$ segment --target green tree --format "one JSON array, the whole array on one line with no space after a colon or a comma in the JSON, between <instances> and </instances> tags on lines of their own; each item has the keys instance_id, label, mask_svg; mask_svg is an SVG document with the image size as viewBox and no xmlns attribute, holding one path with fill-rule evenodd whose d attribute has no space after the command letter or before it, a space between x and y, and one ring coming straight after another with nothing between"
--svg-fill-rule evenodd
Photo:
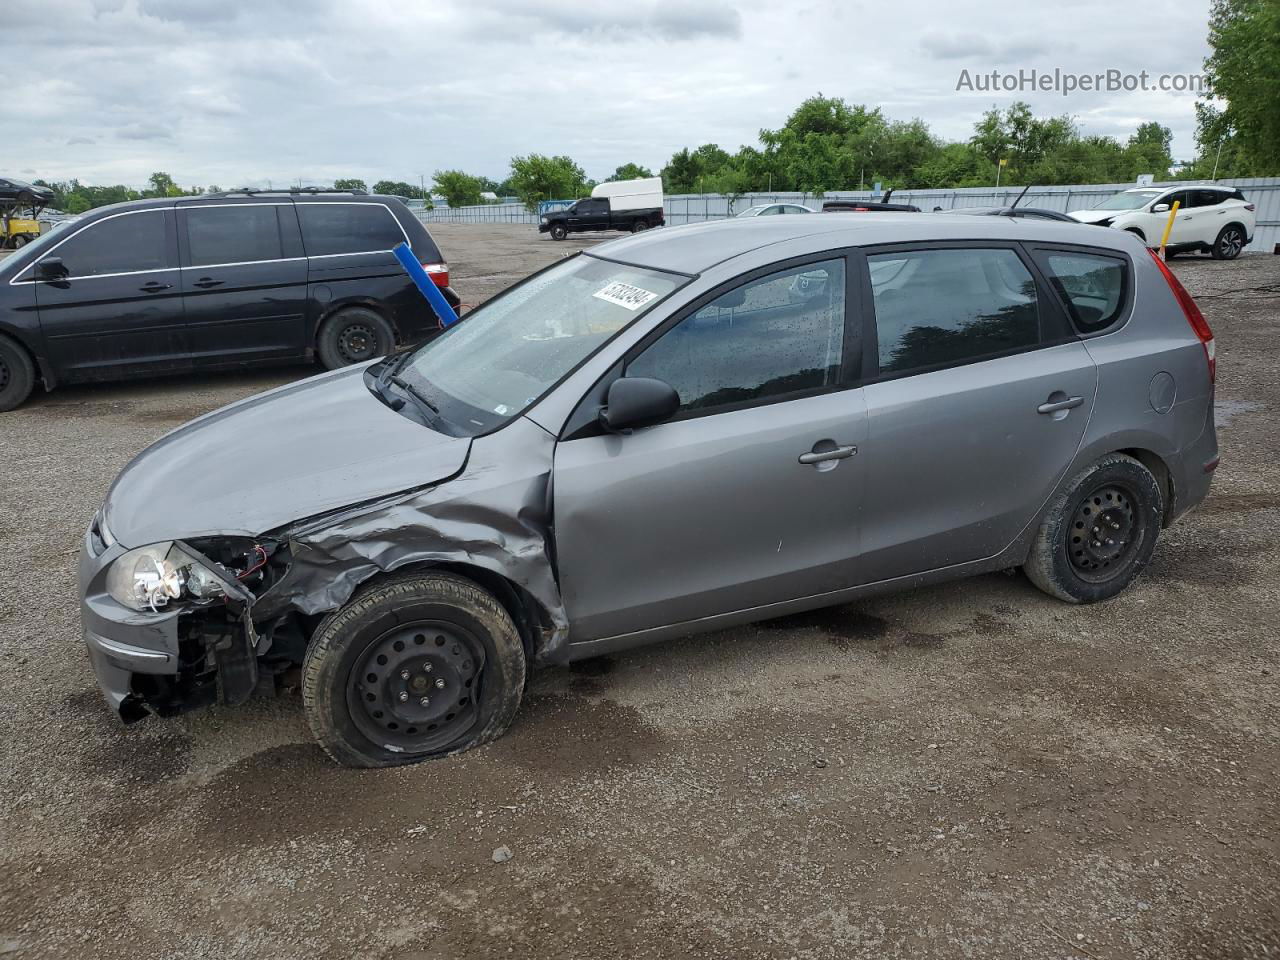
<instances>
[{"instance_id":1,"label":"green tree","mask_svg":"<svg viewBox=\"0 0 1280 960\"><path fill-rule=\"evenodd\" d=\"M523 157L519 156L513 157L511 163L511 175L508 181L512 193L520 199L529 211L536 211L539 203L546 200L563 199L572 199L583 195L587 190L588 181L582 168L568 156L548 156L533 154Z\"/></svg>"},{"instance_id":2,"label":"green tree","mask_svg":"<svg viewBox=\"0 0 1280 960\"><path fill-rule=\"evenodd\" d=\"M149 186L142 194L147 197L170 197L181 196L185 193L176 183L169 174L162 172L155 172L148 179Z\"/></svg>"},{"instance_id":3,"label":"green tree","mask_svg":"<svg viewBox=\"0 0 1280 960\"><path fill-rule=\"evenodd\" d=\"M480 204L483 185L479 178L458 170L437 171L434 175L433 188L434 192L445 197L451 207Z\"/></svg>"},{"instance_id":4,"label":"green tree","mask_svg":"<svg viewBox=\"0 0 1280 960\"><path fill-rule=\"evenodd\" d=\"M342 191L367 191L366 182L357 178L346 178L344 179L336 179L334 182L334 189Z\"/></svg>"},{"instance_id":5,"label":"green tree","mask_svg":"<svg viewBox=\"0 0 1280 960\"><path fill-rule=\"evenodd\" d=\"M422 193L421 187L402 181L381 180L373 184L371 193L408 198L419 198Z\"/></svg>"},{"instance_id":6,"label":"green tree","mask_svg":"<svg viewBox=\"0 0 1280 960\"><path fill-rule=\"evenodd\" d=\"M1143 173L1154 173L1157 180L1167 179L1173 160L1171 152L1172 133L1170 129L1152 121L1140 125L1128 141L1124 151L1124 158L1127 168L1123 179L1130 180Z\"/></svg>"},{"instance_id":7,"label":"green tree","mask_svg":"<svg viewBox=\"0 0 1280 960\"><path fill-rule=\"evenodd\" d=\"M645 178L649 178L654 175L647 167L633 163L626 163L616 168L614 173L609 177L605 181L618 181Z\"/></svg>"},{"instance_id":8,"label":"green tree","mask_svg":"<svg viewBox=\"0 0 1280 960\"><path fill-rule=\"evenodd\" d=\"M1275 0L1213 0L1210 12L1209 33L1210 54L1204 65L1210 100L1197 103L1198 128L1197 137L1204 162L1201 166L1211 167L1220 147L1229 164L1219 164L1218 175L1248 176L1280 174L1280 68L1280 3Z\"/></svg>"}]
</instances>

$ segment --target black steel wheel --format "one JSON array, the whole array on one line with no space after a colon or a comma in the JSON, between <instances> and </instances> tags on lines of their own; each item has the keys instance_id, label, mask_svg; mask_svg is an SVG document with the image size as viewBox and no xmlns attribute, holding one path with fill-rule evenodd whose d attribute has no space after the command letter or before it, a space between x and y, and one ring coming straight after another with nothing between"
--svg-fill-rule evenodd
<instances>
[{"instance_id":1,"label":"black steel wheel","mask_svg":"<svg viewBox=\"0 0 1280 960\"><path fill-rule=\"evenodd\" d=\"M562 241L567 237L567 230L563 224L555 224L551 226L549 233L553 240Z\"/></svg>"},{"instance_id":2,"label":"black steel wheel","mask_svg":"<svg viewBox=\"0 0 1280 960\"><path fill-rule=\"evenodd\" d=\"M1244 229L1240 226L1235 224L1229 224L1220 231L1212 249L1212 258L1222 260L1231 260L1237 258L1243 250L1247 240Z\"/></svg>"},{"instance_id":3,"label":"black steel wheel","mask_svg":"<svg viewBox=\"0 0 1280 960\"><path fill-rule=\"evenodd\" d=\"M1051 595L1075 604L1105 600L1121 592L1143 571L1154 551L1164 513L1164 493L1149 468L1126 454L1112 453L1103 457L1076 475L1050 502L1029 551L1024 570L1033 583Z\"/></svg>"},{"instance_id":4,"label":"black steel wheel","mask_svg":"<svg viewBox=\"0 0 1280 960\"><path fill-rule=\"evenodd\" d=\"M360 767L392 766L448 755L491 741L503 733L519 709L526 669L524 644L509 614L495 598L473 582L455 574L427 570L390 577L366 588L319 624L303 662L303 701L310 727L320 745L339 763Z\"/></svg>"},{"instance_id":5,"label":"black steel wheel","mask_svg":"<svg viewBox=\"0 0 1280 960\"><path fill-rule=\"evenodd\" d=\"M1087 494L1080 500L1072 519L1067 548L1070 561L1078 576L1089 582L1100 583L1123 576L1142 540L1142 528L1146 522L1146 516L1135 508L1135 495L1121 484L1109 483Z\"/></svg>"},{"instance_id":6,"label":"black steel wheel","mask_svg":"<svg viewBox=\"0 0 1280 960\"><path fill-rule=\"evenodd\" d=\"M372 740L390 741L415 752L434 752L465 736L478 722L477 694L485 660L484 647L467 628L446 620L425 620L399 625L370 640L347 680L347 705L358 728Z\"/></svg>"},{"instance_id":7,"label":"black steel wheel","mask_svg":"<svg viewBox=\"0 0 1280 960\"><path fill-rule=\"evenodd\" d=\"M326 320L322 325L317 338L317 346L321 361L329 369L367 362L390 353L395 347L394 333L386 320L379 314L368 308L355 307L342 310Z\"/></svg>"},{"instance_id":8,"label":"black steel wheel","mask_svg":"<svg viewBox=\"0 0 1280 960\"><path fill-rule=\"evenodd\" d=\"M647 230L649 227L647 220L639 219L633 222L632 232L641 232Z\"/></svg>"}]
</instances>

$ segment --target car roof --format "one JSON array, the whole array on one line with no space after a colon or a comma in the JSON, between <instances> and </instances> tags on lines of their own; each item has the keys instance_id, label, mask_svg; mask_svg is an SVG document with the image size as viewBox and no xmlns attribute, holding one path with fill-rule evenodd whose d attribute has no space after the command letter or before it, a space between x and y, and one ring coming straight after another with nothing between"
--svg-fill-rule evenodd
<instances>
[{"instance_id":1,"label":"car roof","mask_svg":"<svg viewBox=\"0 0 1280 960\"><path fill-rule=\"evenodd\" d=\"M147 198L116 203L93 208L80 216L96 218L105 215L135 210L172 207L176 205L211 203L279 203L283 201L291 201L296 203L329 202L367 202L382 203L400 198L387 195L331 193L292 193L281 191L277 192L251 193L228 192L212 194L186 195L174 197Z\"/></svg>"},{"instance_id":2,"label":"car roof","mask_svg":"<svg viewBox=\"0 0 1280 960\"><path fill-rule=\"evenodd\" d=\"M768 246L817 237L829 248L951 240L1022 240L1078 244L1121 249L1132 239L1121 231L1108 231L1090 225L1004 216L964 216L932 217L913 214L868 212L855 217L733 218L651 230L597 245L588 251L590 255L677 273L698 274L718 264ZM779 260L792 254L779 250Z\"/></svg>"}]
</instances>

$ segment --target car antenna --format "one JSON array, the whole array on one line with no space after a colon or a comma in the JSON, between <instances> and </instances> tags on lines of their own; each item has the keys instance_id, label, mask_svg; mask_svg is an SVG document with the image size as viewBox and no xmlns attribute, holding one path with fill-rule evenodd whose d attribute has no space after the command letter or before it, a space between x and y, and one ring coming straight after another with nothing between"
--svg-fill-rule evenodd
<instances>
[{"instance_id":1,"label":"car antenna","mask_svg":"<svg viewBox=\"0 0 1280 960\"><path fill-rule=\"evenodd\" d=\"M1013 202L1010 206L1010 209L1016 208L1017 205L1029 190L1031 185L1029 184L1024 187L1022 191Z\"/></svg>"}]
</instances>

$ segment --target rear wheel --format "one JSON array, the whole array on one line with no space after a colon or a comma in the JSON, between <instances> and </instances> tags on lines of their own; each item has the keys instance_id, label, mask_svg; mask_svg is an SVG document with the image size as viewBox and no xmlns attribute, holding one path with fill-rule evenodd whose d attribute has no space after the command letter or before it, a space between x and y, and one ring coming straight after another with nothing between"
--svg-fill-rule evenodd
<instances>
[{"instance_id":1,"label":"rear wheel","mask_svg":"<svg viewBox=\"0 0 1280 960\"><path fill-rule=\"evenodd\" d=\"M303 664L303 701L309 725L321 746L338 762L357 767L393 766L456 753L495 739L506 730L519 708L525 679L526 662L522 640L509 615L497 600L470 580L452 574L430 571L390 579L361 593L319 625Z\"/></svg>"},{"instance_id":2,"label":"rear wheel","mask_svg":"<svg viewBox=\"0 0 1280 960\"><path fill-rule=\"evenodd\" d=\"M368 308L354 307L342 310L327 319L322 325L317 338L318 353L324 366L330 370L349 365L366 362L388 354L394 349L395 339L391 326L381 315Z\"/></svg>"},{"instance_id":3,"label":"rear wheel","mask_svg":"<svg viewBox=\"0 0 1280 960\"><path fill-rule=\"evenodd\" d=\"M1161 489L1151 472L1139 461L1118 452L1104 457L1080 473L1051 504L1039 528L1024 569L1030 579L1043 591L1071 603L1088 603L1108 599L1125 589L1145 568L1154 550L1160 528L1164 504Z\"/></svg>"},{"instance_id":4,"label":"rear wheel","mask_svg":"<svg viewBox=\"0 0 1280 960\"><path fill-rule=\"evenodd\" d=\"M640 232L648 229L649 227L647 220L639 219L632 224L632 232Z\"/></svg>"},{"instance_id":5,"label":"rear wheel","mask_svg":"<svg viewBox=\"0 0 1280 960\"><path fill-rule=\"evenodd\" d=\"M560 224L554 224L549 230L552 239L559 241L564 240L567 236L567 231L564 225Z\"/></svg>"},{"instance_id":6,"label":"rear wheel","mask_svg":"<svg viewBox=\"0 0 1280 960\"><path fill-rule=\"evenodd\" d=\"M1220 231L1211 250L1212 258L1220 260L1231 260L1236 258L1241 254L1246 242L1246 236L1243 228L1235 224L1229 224Z\"/></svg>"},{"instance_id":7,"label":"rear wheel","mask_svg":"<svg viewBox=\"0 0 1280 960\"><path fill-rule=\"evenodd\" d=\"M12 410L25 401L30 394L35 384L35 367L30 356L22 346L8 337L0 335L0 411Z\"/></svg>"}]
</instances>

